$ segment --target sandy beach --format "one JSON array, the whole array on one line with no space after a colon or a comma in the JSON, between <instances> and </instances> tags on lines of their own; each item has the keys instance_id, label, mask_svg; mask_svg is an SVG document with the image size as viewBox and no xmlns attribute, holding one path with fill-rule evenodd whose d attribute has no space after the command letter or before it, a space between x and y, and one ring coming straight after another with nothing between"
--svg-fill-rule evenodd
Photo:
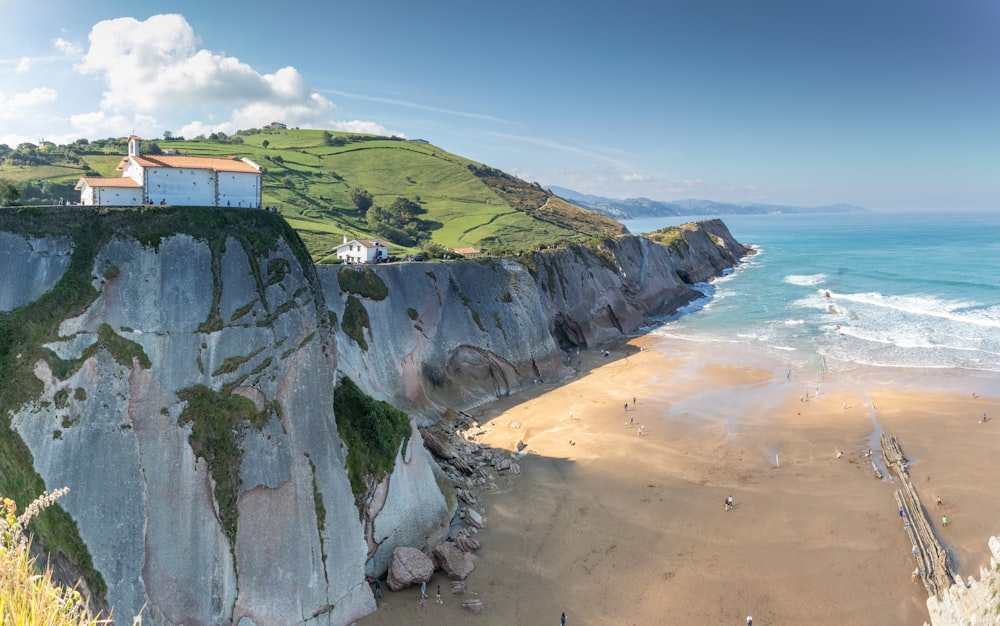
<instances>
[{"instance_id":1,"label":"sandy beach","mask_svg":"<svg viewBox=\"0 0 1000 626\"><path fill-rule=\"evenodd\" d=\"M879 429L896 435L910 462L911 477L960 576L977 575L988 562L987 539L1000 531L1000 502L991 492L1000 464L1000 420L980 423L983 413L1000 416L1000 377L985 375L861 368L830 373L821 368L796 372L771 357L735 352L723 345L692 345L646 335L617 346L609 358L596 351L579 356L579 374L570 380L545 385L474 411L486 431L480 440L511 451L520 439L528 445L522 474L481 495L477 508L487 519L468 589L486 604L480 616L465 610L440 571L429 584L430 603L420 608L418 588L386 593L375 613L361 620L361 624L557 624L564 610L569 624L742 624L752 614L755 626L810 624L923 624L927 619L925 588L910 581L914 563L892 494L897 484L874 478L864 451L873 447L880 462ZM435 603L436 586L441 585L443 605ZM734 507L727 511L723 502L732 494Z\"/></svg>"}]
</instances>

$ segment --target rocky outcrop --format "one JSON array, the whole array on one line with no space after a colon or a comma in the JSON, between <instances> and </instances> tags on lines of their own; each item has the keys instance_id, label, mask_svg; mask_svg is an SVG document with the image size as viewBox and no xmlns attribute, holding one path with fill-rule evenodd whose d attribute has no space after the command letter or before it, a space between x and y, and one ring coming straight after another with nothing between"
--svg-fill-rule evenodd
<instances>
[{"instance_id":1,"label":"rocky outcrop","mask_svg":"<svg viewBox=\"0 0 1000 626\"><path fill-rule=\"evenodd\" d=\"M942 590L939 596L932 596L926 601L932 626L990 626L1000 623L1000 561L1000 537L990 537L988 544L991 553L990 568L981 568L979 581L970 576L966 582L959 580L953 585Z\"/></svg>"},{"instance_id":2,"label":"rocky outcrop","mask_svg":"<svg viewBox=\"0 0 1000 626\"><path fill-rule=\"evenodd\" d=\"M0 268L3 268L3 275L0 279L0 312L7 312L34 301L51 290L67 268L72 250L71 240L64 237L23 237L15 234L0 231Z\"/></svg>"},{"instance_id":3,"label":"rocky outcrop","mask_svg":"<svg viewBox=\"0 0 1000 626\"><path fill-rule=\"evenodd\" d=\"M452 542L442 542L433 548L434 561L450 578L462 580L466 578L474 569L474 556L470 553L464 551Z\"/></svg>"},{"instance_id":4,"label":"rocky outcrop","mask_svg":"<svg viewBox=\"0 0 1000 626\"><path fill-rule=\"evenodd\" d=\"M434 561L420 550L410 547L400 546L393 551L388 571L387 582L390 589L394 591L398 591L415 584L428 581L434 573Z\"/></svg>"},{"instance_id":5,"label":"rocky outcrop","mask_svg":"<svg viewBox=\"0 0 1000 626\"><path fill-rule=\"evenodd\" d=\"M10 435L25 444L33 471L50 487L71 487L62 502L104 583L117 624L128 624L143 608L144 624L332 625L349 623L376 608L365 577L384 575L398 546L428 549L450 536L452 516L460 514L467 530L450 538L457 556L445 560L460 578L478 545L471 531L485 522L474 510L476 483L452 440L441 440L440 453L452 456L447 474L433 461L417 426L431 425L446 408L463 409L569 373L567 354L621 337L699 295L688 285L721 273L746 252L717 221L690 232L685 246L666 248L634 236L610 241L596 251L577 246L523 258L381 265L373 268L389 295L379 300L342 289L336 267L316 268L303 260L301 242L277 217L255 212L252 220L266 230L251 237L223 227L207 235L176 233L137 236L127 229L105 239L0 231L0 260L4 269L0 311L16 313L43 301L49 312L65 294L92 293L83 305L74 304L42 346L1 354L0 365L26 378L13 382L34 395L9 408ZM348 375L367 393L414 415L409 441L399 450L392 472L357 501L347 476L346 455L330 399L341 375ZM365 314L363 346L343 328L349 297L359 300ZM510 458L481 451L475 466L514 473L520 469ZM70 223L129 219L129 214L75 214ZM61 282L84 266L86 289L73 291ZM232 406L239 407L239 419L228 424L198 422L219 419Z\"/></svg>"},{"instance_id":6,"label":"rocky outcrop","mask_svg":"<svg viewBox=\"0 0 1000 626\"><path fill-rule=\"evenodd\" d=\"M375 608L363 581L367 553L329 400L335 383L336 362L320 290L310 268L291 263L282 279L262 286L254 275L269 259L252 257L238 240L229 238L214 268L211 247L184 234L162 239L157 250L132 239L114 239L101 248L94 261L95 300L80 314L65 320L48 348L65 360L84 359L81 368L60 379L40 360L34 374L44 383L41 396L13 413L12 426L31 450L35 469L48 485L67 485L72 490L63 501L107 586L107 598L121 624L146 607L144 624L254 623L342 624ZM186 406L179 394L200 385L227 395L232 387L251 387L267 403L266 421L260 429L245 426L236 492L235 532L227 533L218 501L220 479L190 442L193 427L179 420ZM121 362L106 348L88 355L103 326L140 348L150 363ZM275 258L296 258L283 239L272 252ZM216 327L204 328L215 306L224 321ZM325 502L325 524L318 523L316 501ZM336 607L311 620L316 609Z\"/></svg>"}]
</instances>

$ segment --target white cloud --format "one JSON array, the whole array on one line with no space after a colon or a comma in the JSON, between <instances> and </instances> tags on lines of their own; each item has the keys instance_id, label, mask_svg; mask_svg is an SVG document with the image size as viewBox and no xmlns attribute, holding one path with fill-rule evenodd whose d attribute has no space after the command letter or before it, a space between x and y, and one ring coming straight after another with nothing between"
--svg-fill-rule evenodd
<instances>
[{"instance_id":1,"label":"white cloud","mask_svg":"<svg viewBox=\"0 0 1000 626\"><path fill-rule=\"evenodd\" d=\"M197 39L192 28L182 15L153 15L144 22L128 17L99 22L90 31L89 48L76 69L81 72L101 77L106 85L101 104L102 109L118 114L173 112L182 107L199 109L197 116L230 118L221 122L193 121L180 130L184 136L197 127L201 132L231 131L279 120L289 125L327 127L335 110L333 103L313 91L295 68L285 67L272 74L261 74L236 58L197 48Z\"/></svg>"},{"instance_id":2,"label":"white cloud","mask_svg":"<svg viewBox=\"0 0 1000 626\"><path fill-rule=\"evenodd\" d=\"M650 177L647 175L639 173L626 173L621 177L624 182L642 182L650 180Z\"/></svg>"},{"instance_id":3,"label":"white cloud","mask_svg":"<svg viewBox=\"0 0 1000 626\"><path fill-rule=\"evenodd\" d=\"M58 51L68 57L79 57L82 53L82 48L79 44L60 38L53 40L53 46Z\"/></svg>"},{"instance_id":4,"label":"white cloud","mask_svg":"<svg viewBox=\"0 0 1000 626\"><path fill-rule=\"evenodd\" d=\"M28 57L22 57L18 62L15 68L15 74L24 74L30 71L31 65L31 59Z\"/></svg>"},{"instance_id":5,"label":"white cloud","mask_svg":"<svg viewBox=\"0 0 1000 626\"><path fill-rule=\"evenodd\" d=\"M345 132L359 133L406 138L403 133L392 131L375 122L356 120L349 121L333 122L333 130Z\"/></svg>"},{"instance_id":6,"label":"white cloud","mask_svg":"<svg viewBox=\"0 0 1000 626\"><path fill-rule=\"evenodd\" d=\"M56 90L46 87L39 87L7 97L0 93L0 119L20 119L24 117L25 113L39 105L55 101L58 96Z\"/></svg>"},{"instance_id":7,"label":"white cloud","mask_svg":"<svg viewBox=\"0 0 1000 626\"><path fill-rule=\"evenodd\" d=\"M156 136L158 125L154 117L147 115L135 115L130 117L120 114L108 115L101 111L72 115L70 119L70 125L74 128L76 137L102 138L107 137L118 137L124 134L123 128L142 137L152 138Z\"/></svg>"}]
</instances>

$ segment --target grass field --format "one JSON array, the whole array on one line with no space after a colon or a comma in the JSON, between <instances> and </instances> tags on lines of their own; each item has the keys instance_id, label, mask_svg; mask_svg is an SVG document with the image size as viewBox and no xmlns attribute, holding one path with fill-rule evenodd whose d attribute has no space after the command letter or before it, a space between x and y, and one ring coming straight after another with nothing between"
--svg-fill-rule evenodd
<instances>
[{"instance_id":1,"label":"grass field","mask_svg":"<svg viewBox=\"0 0 1000 626\"><path fill-rule=\"evenodd\" d=\"M479 175L489 167L447 152L426 142L313 130L254 130L216 139L154 141L161 150L172 149L183 155L248 158L264 168L262 205L276 208L301 235L314 261L327 258L342 240L375 236L364 214L351 201L352 190L366 190L377 206L388 207L399 197L414 201L424 210L419 218L430 233L430 242L444 248L473 247L497 252L523 250L565 242L583 241L595 234L624 232L619 222L572 205L527 182L505 175L499 177ZM125 153L123 138L80 145L37 150L41 165L0 165L0 179L43 188L46 183L60 184L61 197L77 198L70 189L82 175L119 176L118 166ZM427 247L427 243L390 248L390 254L404 254Z\"/></svg>"}]
</instances>

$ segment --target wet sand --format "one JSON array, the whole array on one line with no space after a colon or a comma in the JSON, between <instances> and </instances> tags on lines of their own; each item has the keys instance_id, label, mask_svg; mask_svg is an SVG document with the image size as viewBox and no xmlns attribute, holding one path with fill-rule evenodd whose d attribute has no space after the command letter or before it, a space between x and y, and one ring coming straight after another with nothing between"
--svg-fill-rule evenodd
<instances>
[{"instance_id":1,"label":"wet sand","mask_svg":"<svg viewBox=\"0 0 1000 626\"><path fill-rule=\"evenodd\" d=\"M763 356L725 351L727 346L691 345L644 335L618 347L608 359L597 352L581 356L580 374L561 384L546 384L475 411L487 432L482 441L511 450L519 439L529 444L521 475L482 495L476 507L488 518L475 570L466 584L486 605L480 616L461 608L462 596L452 596L448 579L439 571L429 584L430 602L421 609L418 588L386 593L377 612L360 621L364 624L557 624L563 610L569 624L742 624L752 614L755 626L816 623L859 624L922 624L927 618L925 589L909 579L915 563L892 496L896 484L875 479L863 454L871 446L879 462L878 429L896 435L910 462L910 476L963 578L988 565L987 537L1000 533L1000 502L991 491L1000 466L1000 421L980 423L983 412L1000 417L1000 376L861 368L830 374L818 367L805 373ZM436 585L441 584L443 605L434 603ZM733 495L735 508L725 511L726 496ZM949 527L941 528L941 514L948 515Z\"/></svg>"}]
</instances>

